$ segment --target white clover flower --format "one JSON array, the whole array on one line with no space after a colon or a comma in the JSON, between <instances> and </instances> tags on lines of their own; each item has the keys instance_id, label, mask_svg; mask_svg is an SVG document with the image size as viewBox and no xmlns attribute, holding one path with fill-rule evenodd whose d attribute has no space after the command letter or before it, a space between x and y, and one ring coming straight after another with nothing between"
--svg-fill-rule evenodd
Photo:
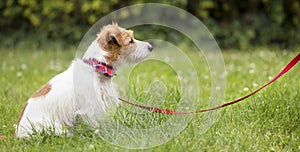
<instances>
[{"instance_id":1,"label":"white clover flower","mask_svg":"<svg viewBox=\"0 0 300 152\"><path fill-rule=\"evenodd\" d=\"M257 87L258 85L259 84L253 83L253 87Z\"/></svg>"},{"instance_id":2,"label":"white clover flower","mask_svg":"<svg viewBox=\"0 0 300 152\"><path fill-rule=\"evenodd\" d=\"M96 134L98 134L100 132L99 129L97 129L93 132Z\"/></svg>"},{"instance_id":3,"label":"white clover flower","mask_svg":"<svg viewBox=\"0 0 300 152\"><path fill-rule=\"evenodd\" d=\"M24 70L27 68L27 65L23 63L22 65L21 63L21 69Z\"/></svg>"},{"instance_id":4,"label":"white clover flower","mask_svg":"<svg viewBox=\"0 0 300 152\"><path fill-rule=\"evenodd\" d=\"M21 77L23 75L22 72L21 73L20 71L16 73L16 75L17 77Z\"/></svg>"},{"instance_id":5,"label":"white clover flower","mask_svg":"<svg viewBox=\"0 0 300 152\"><path fill-rule=\"evenodd\" d=\"M95 148L93 144L90 144L89 146L89 150L93 150Z\"/></svg>"},{"instance_id":6,"label":"white clover flower","mask_svg":"<svg viewBox=\"0 0 300 152\"><path fill-rule=\"evenodd\" d=\"M254 69L250 69L249 72L251 74L255 73L255 70Z\"/></svg>"},{"instance_id":7,"label":"white clover flower","mask_svg":"<svg viewBox=\"0 0 300 152\"><path fill-rule=\"evenodd\" d=\"M269 76L268 79L271 80L274 78L271 76Z\"/></svg>"}]
</instances>

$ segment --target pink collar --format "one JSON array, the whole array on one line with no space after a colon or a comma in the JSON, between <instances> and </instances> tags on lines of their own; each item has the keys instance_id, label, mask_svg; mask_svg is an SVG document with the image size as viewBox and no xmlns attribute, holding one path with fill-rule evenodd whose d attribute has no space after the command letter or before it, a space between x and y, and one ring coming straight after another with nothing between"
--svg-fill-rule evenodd
<instances>
[{"instance_id":1,"label":"pink collar","mask_svg":"<svg viewBox=\"0 0 300 152\"><path fill-rule=\"evenodd\" d=\"M105 63L103 62L101 62L93 58L88 58L90 59L83 59L83 62L90 65L94 67L96 72L102 74L106 75L104 76L112 77L116 75L114 72L113 68Z\"/></svg>"}]
</instances>

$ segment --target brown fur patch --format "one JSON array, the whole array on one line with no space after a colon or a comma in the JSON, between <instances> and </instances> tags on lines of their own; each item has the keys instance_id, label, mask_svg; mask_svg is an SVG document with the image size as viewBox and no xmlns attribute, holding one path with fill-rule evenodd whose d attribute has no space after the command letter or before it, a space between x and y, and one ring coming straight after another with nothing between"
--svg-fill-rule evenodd
<instances>
[{"instance_id":1,"label":"brown fur patch","mask_svg":"<svg viewBox=\"0 0 300 152\"><path fill-rule=\"evenodd\" d=\"M28 104L28 103L27 101L21 112L18 118L18 119L17 123L18 125L21 120L23 116L25 110Z\"/></svg>"},{"instance_id":2,"label":"brown fur patch","mask_svg":"<svg viewBox=\"0 0 300 152\"><path fill-rule=\"evenodd\" d=\"M124 29L120 27L115 23L110 24L112 25L107 25L103 27L99 33L97 34L98 38L98 42L99 46L105 51L109 53L108 54L105 58L107 62L107 64L112 66L114 62L118 60L120 55L123 54L130 53L135 50L136 46L134 42L133 31Z\"/></svg>"},{"instance_id":3,"label":"brown fur patch","mask_svg":"<svg viewBox=\"0 0 300 152\"><path fill-rule=\"evenodd\" d=\"M45 96L51 89L51 85L48 83L46 84L34 93L31 98L37 98L43 96Z\"/></svg>"},{"instance_id":4,"label":"brown fur patch","mask_svg":"<svg viewBox=\"0 0 300 152\"><path fill-rule=\"evenodd\" d=\"M18 126L23 116L25 110L28 104L28 103L27 101L21 112L19 116L16 124L18 128ZM16 133L15 131L14 138L16 138Z\"/></svg>"},{"instance_id":5,"label":"brown fur patch","mask_svg":"<svg viewBox=\"0 0 300 152\"><path fill-rule=\"evenodd\" d=\"M105 57L105 58L108 63L106 64L111 65L116 61L117 61L121 53L121 46L119 45L115 42L112 42L115 40L113 40L109 42L108 43L105 47L104 45L104 50L108 52L108 56Z\"/></svg>"},{"instance_id":6,"label":"brown fur patch","mask_svg":"<svg viewBox=\"0 0 300 152\"><path fill-rule=\"evenodd\" d=\"M48 83L46 84L34 93L31 98L37 98L43 96L45 96L51 89L51 85ZM27 101L20 114L18 118L17 124L18 126L24 114L24 112L28 104L28 101ZM16 133L14 136L16 137Z\"/></svg>"}]
</instances>

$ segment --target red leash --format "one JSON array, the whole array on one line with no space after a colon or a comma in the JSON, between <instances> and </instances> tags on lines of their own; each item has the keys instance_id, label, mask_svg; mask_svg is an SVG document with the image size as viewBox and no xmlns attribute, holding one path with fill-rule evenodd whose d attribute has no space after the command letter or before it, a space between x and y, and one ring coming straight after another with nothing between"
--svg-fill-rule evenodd
<instances>
[{"instance_id":1,"label":"red leash","mask_svg":"<svg viewBox=\"0 0 300 152\"><path fill-rule=\"evenodd\" d=\"M212 111L218 109L234 104L243 100L255 94L267 86L271 84L279 78L284 74L294 67L300 59L300 53L298 53L298 54L280 73L271 80L253 92L247 95L230 102L211 108L199 110L191 112L184 112L167 109L158 108L158 107L145 106L129 102L129 101L119 98L119 100L120 100L131 105L157 113L168 114L192 114L205 112Z\"/></svg>"}]
</instances>

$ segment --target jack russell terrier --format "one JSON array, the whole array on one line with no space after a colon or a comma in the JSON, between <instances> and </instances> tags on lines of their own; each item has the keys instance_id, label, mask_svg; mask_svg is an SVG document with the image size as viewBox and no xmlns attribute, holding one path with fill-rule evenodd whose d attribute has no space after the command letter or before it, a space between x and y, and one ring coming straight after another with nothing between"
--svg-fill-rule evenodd
<instances>
[{"instance_id":1,"label":"jack russell terrier","mask_svg":"<svg viewBox=\"0 0 300 152\"><path fill-rule=\"evenodd\" d=\"M47 83L38 90L30 97L20 115L16 127L16 131L15 135L17 138L30 136L34 132L40 133L49 130L54 131L55 134L67 133L67 128L74 126L76 118L79 117L90 124L96 126L108 110L119 102L117 93L113 86L111 79L121 64L126 63L134 63L139 62L146 58L149 55L153 48L148 42L140 41L135 39L132 31L119 27L116 23L112 23L103 27L97 35L97 37L89 46L82 59L75 59L67 70L55 76Z\"/></svg>"}]
</instances>

